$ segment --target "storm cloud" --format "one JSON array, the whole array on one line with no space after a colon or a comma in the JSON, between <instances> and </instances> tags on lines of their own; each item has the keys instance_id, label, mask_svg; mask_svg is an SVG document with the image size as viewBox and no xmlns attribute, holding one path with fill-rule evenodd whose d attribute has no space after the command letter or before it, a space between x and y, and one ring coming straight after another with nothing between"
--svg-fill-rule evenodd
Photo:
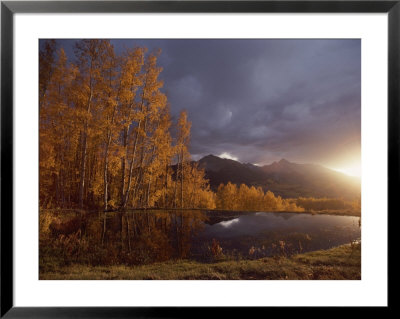
<instances>
[{"instance_id":1,"label":"storm cloud","mask_svg":"<svg viewBox=\"0 0 400 319\"><path fill-rule=\"evenodd\" d=\"M360 158L361 126L361 41L356 39L330 40L290 40L264 39L222 40L218 39L186 40L111 40L117 51L122 51L124 47L145 46L151 50L158 48L163 50L158 63L164 68L161 77L164 81L163 91L167 94L175 120L181 109L187 109L192 125L192 133L190 150L195 160L207 154L219 155L225 152L243 162L265 164L284 158L297 162L317 163L333 167L338 166L344 157Z\"/></svg>"}]
</instances>

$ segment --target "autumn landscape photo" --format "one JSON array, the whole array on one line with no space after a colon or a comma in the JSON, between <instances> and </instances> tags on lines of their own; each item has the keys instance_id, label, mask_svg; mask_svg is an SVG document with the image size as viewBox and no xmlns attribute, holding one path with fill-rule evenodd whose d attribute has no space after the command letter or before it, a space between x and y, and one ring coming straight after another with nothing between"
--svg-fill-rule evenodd
<instances>
[{"instance_id":1,"label":"autumn landscape photo","mask_svg":"<svg viewBox=\"0 0 400 319\"><path fill-rule=\"evenodd\" d=\"M39 279L44 280L279 280L361 280L361 40L354 39L40 39L39 44L39 270Z\"/></svg>"}]
</instances>

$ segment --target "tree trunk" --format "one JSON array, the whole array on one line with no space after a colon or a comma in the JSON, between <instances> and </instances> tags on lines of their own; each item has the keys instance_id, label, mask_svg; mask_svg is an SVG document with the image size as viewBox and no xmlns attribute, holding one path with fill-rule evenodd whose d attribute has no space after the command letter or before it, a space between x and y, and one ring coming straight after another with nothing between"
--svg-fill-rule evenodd
<instances>
[{"instance_id":1,"label":"tree trunk","mask_svg":"<svg viewBox=\"0 0 400 319\"><path fill-rule=\"evenodd\" d=\"M183 148L181 151L181 208L183 208L183 182L184 178L183 167Z\"/></svg>"},{"instance_id":2,"label":"tree trunk","mask_svg":"<svg viewBox=\"0 0 400 319\"><path fill-rule=\"evenodd\" d=\"M147 189L147 195L146 204L146 208L149 208L149 200L150 192L151 180L151 176L150 176Z\"/></svg>"},{"instance_id":3,"label":"tree trunk","mask_svg":"<svg viewBox=\"0 0 400 319\"><path fill-rule=\"evenodd\" d=\"M127 147L127 142L128 130L125 126L124 130L123 143L124 151L124 155L121 159L121 202L121 206L123 205L125 193L125 173L126 167Z\"/></svg>"},{"instance_id":4,"label":"tree trunk","mask_svg":"<svg viewBox=\"0 0 400 319\"><path fill-rule=\"evenodd\" d=\"M168 163L166 163L165 180L165 184L164 188L165 186L164 197L164 208L166 208L168 204L167 199L168 201L168 193L167 195L168 189Z\"/></svg>"},{"instance_id":5,"label":"tree trunk","mask_svg":"<svg viewBox=\"0 0 400 319\"><path fill-rule=\"evenodd\" d=\"M111 134L109 131L108 135L108 139L106 145L105 153L104 166L104 175L103 173L104 181L104 211L107 211L108 207L108 157L109 147L111 140Z\"/></svg>"},{"instance_id":6,"label":"tree trunk","mask_svg":"<svg viewBox=\"0 0 400 319\"><path fill-rule=\"evenodd\" d=\"M124 196L123 194L122 208L126 208L127 202L128 202L129 194L131 188L131 184L133 171L133 167L136 154L137 145L138 137L138 130L136 133L133 149L133 152L131 158L130 166L129 169L128 182L126 190ZM141 123L141 122L139 120L138 129L139 131Z\"/></svg>"},{"instance_id":7,"label":"tree trunk","mask_svg":"<svg viewBox=\"0 0 400 319\"><path fill-rule=\"evenodd\" d=\"M83 200L84 194L85 180L86 166L87 146L87 136L86 132L87 128L87 125L85 125L85 131L83 134L82 153L81 161L80 174L79 196L79 205L80 209L83 209Z\"/></svg>"},{"instance_id":8,"label":"tree trunk","mask_svg":"<svg viewBox=\"0 0 400 319\"><path fill-rule=\"evenodd\" d=\"M83 199L84 195L85 179L86 168L87 146L87 139L88 123L88 119L85 119L84 126L83 136L82 151L80 174L80 178L79 201L79 205L80 209L83 209ZM88 116L90 114L92 95L92 75L93 61L91 61L90 71L89 86L89 97L87 103L87 112Z\"/></svg>"}]
</instances>

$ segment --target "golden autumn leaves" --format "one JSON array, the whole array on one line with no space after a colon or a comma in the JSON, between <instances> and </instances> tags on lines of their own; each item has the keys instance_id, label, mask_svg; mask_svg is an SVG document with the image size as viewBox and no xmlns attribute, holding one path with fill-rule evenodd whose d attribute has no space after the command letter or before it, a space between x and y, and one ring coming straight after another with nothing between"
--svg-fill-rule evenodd
<instances>
[{"instance_id":1,"label":"golden autumn leaves","mask_svg":"<svg viewBox=\"0 0 400 319\"><path fill-rule=\"evenodd\" d=\"M63 49L57 49L55 40L42 43L40 54L39 104L40 110L40 205L44 208L101 208L105 209L158 207L169 208L214 208L214 196L204 178L204 172L191 163L188 148L191 126L185 111L181 111L176 127L176 137L171 136L172 126L167 97L161 90L163 83L159 78L162 68L157 65L158 52L148 53L145 48L128 48L118 56L109 40L82 40L75 43L75 58L69 61Z\"/></svg>"},{"instance_id":2,"label":"golden autumn leaves","mask_svg":"<svg viewBox=\"0 0 400 319\"><path fill-rule=\"evenodd\" d=\"M304 208L297 206L294 200L283 199L279 196L275 196L271 191L264 192L262 188L253 186L249 187L242 183L239 188L235 184L227 183L226 185L222 184L218 187L216 198L216 205L217 209L230 210L235 210L267 211L290 211L295 212L304 211Z\"/></svg>"}]
</instances>

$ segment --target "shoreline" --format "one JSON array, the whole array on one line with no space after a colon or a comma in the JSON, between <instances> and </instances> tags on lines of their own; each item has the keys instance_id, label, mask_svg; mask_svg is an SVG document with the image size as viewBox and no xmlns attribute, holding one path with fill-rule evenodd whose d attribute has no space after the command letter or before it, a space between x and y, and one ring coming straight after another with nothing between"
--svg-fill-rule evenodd
<instances>
[{"instance_id":1,"label":"shoreline","mask_svg":"<svg viewBox=\"0 0 400 319\"><path fill-rule=\"evenodd\" d=\"M46 211L62 212L62 211L74 213L87 213L91 214L96 213L115 213L140 212L163 211L204 211L210 213L224 214L225 216L234 215L247 214L259 212L268 213L289 213L300 214L323 215L346 216L361 217L361 212L359 212L348 210L326 210L314 211L310 210L306 211L273 211L251 210L227 210L215 209L193 208L131 208L123 210L110 210L106 211L98 210L92 210L70 209L54 208L56 209L39 209L39 212Z\"/></svg>"}]
</instances>

